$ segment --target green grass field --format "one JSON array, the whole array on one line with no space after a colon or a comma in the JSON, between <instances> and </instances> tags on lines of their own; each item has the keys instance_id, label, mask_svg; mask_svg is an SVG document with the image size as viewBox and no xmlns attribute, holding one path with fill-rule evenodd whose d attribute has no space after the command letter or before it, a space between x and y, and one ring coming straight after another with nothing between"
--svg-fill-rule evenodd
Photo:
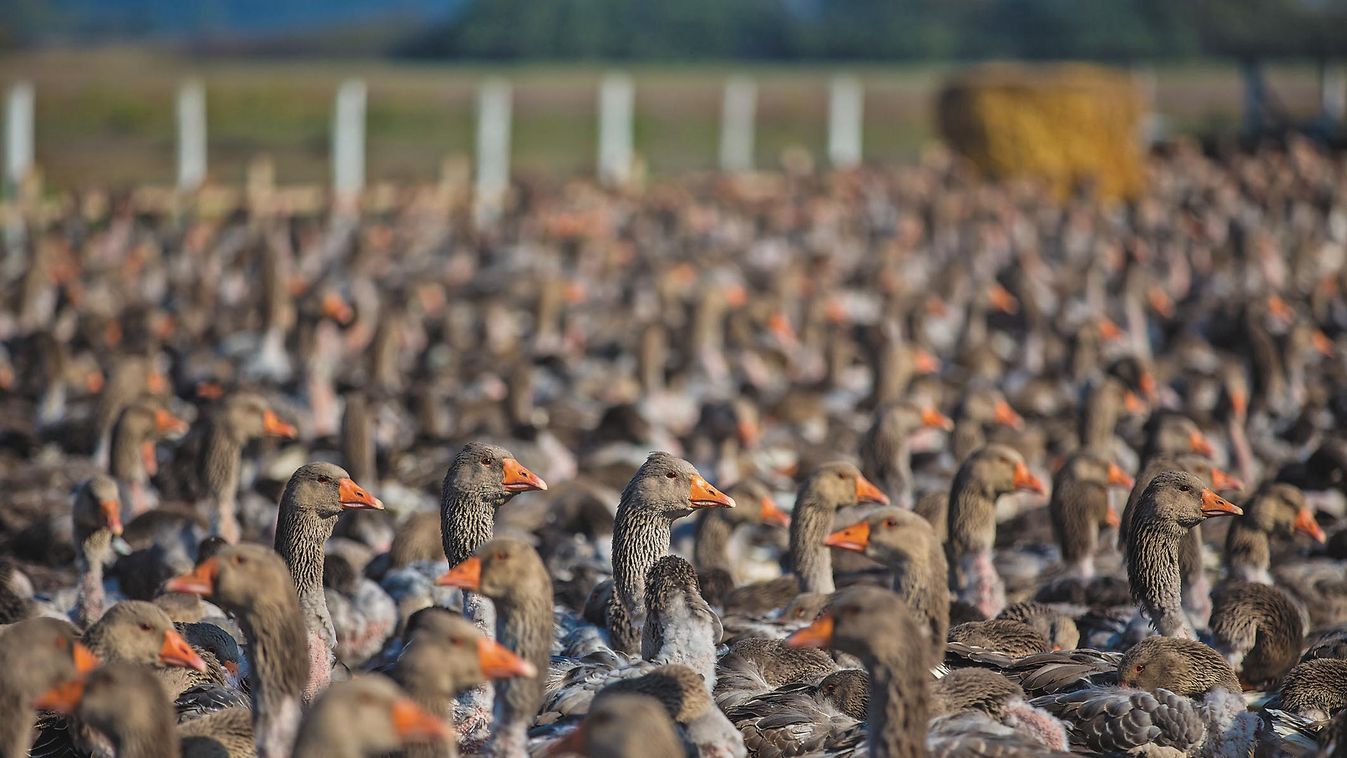
<instances>
[{"instance_id":1,"label":"green grass field","mask_svg":"<svg viewBox=\"0 0 1347 758\"><path fill-rule=\"evenodd\" d=\"M262 152L274 158L279 183L326 181L332 100L338 82L351 75L368 81L368 176L371 181L434 180L445 157L469 155L472 149L475 85L488 74L503 74L515 82L513 163L520 174L590 172L595 153L597 83L608 68L580 65L501 67L398 64L385 61L333 62L195 60L141 51L101 50L92 52L46 51L0 59L0 83L29 78L37 88L37 159L51 188L171 182L175 172L174 93L182 78L199 77L207 86L211 177L218 182L239 182L249 161ZM777 167L786 148L803 147L821 161L826 143L826 88L832 67L730 66L631 66L637 89L636 147L653 174L712 168L716 157L721 86L728 73L742 72L756 77L759 87L756 157L761 167ZM865 150L867 159L891 162L912 159L933 137L932 98L949 69L938 66L865 65L848 68L865 82ZM1233 63L1155 68L1157 109L1180 131L1232 131L1238 123L1241 87ZM1318 102L1317 75L1311 66L1284 65L1270 70L1271 84L1281 105L1294 114L1313 114Z\"/></svg>"}]
</instances>

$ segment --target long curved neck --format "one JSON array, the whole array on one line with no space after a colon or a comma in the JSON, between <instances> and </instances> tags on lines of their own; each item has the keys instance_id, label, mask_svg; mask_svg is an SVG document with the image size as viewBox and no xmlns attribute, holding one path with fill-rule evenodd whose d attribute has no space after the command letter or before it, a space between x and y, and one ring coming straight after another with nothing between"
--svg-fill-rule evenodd
<instances>
[{"instance_id":1,"label":"long curved neck","mask_svg":"<svg viewBox=\"0 0 1347 758\"><path fill-rule=\"evenodd\" d=\"M181 754L180 742L175 730L175 724L169 712L168 713L144 714L140 717L152 721L138 729L127 725L114 741L117 758L178 758Z\"/></svg>"},{"instance_id":2,"label":"long curved neck","mask_svg":"<svg viewBox=\"0 0 1347 758\"><path fill-rule=\"evenodd\" d=\"M483 493L461 490L447 484L442 488L441 511L442 540L447 560L451 566L455 566L473 555L480 545L492 539L494 532L494 510L500 503L491 503Z\"/></svg>"},{"instance_id":3,"label":"long curved neck","mask_svg":"<svg viewBox=\"0 0 1347 758\"><path fill-rule=\"evenodd\" d=\"M80 578L78 602L78 615L81 625L87 627L97 621L102 615L106 606L106 596L103 584L104 562L111 556L111 532L100 528L85 538L81 544L79 562Z\"/></svg>"},{"instance_id":4,"label":"long curved neck","mask_svg":"<svg viewBox=\"0 0 1347 758\"><path fill-rule=\"evenodd\" d=\"M1107 491L1090 491L1087 484L1080 482L1070 482L1055 490L1050 507L1054 532L1062 554L1062 561L1079 575L1088 576L1092 574L1092 563L1098 540L1098 528L1093 509L1085 499L1101 495L1107 500Z\"/></svg>"},{"instance_id":5,"label":"long curved neck","mask_svg":"<svg viewBox=\"0 0 1347 758\"><path fill-rule=\"evenodd\" d=\"M1083 447L1094 447L1106 449L1111 445L1120 413L1119 389L1110 382L1106 381L1093 387L1087 399L1080 420L1080 440Z\"/></svg>"},{"instance_id":6,"label":"long curved neck","mask_svg":"<svg viewBox=\"0 0 1347 758\"><path fill-rule=\"evenodd\" d=\"M948 517L948 540L954 555L990 551L994 545L996 528L995 519L996 494L968 472L960 472L951 490Z\"/></svg>"},{"instance_id":7,"label":"long curved neck","mask_svg":"<svg viewBox=\"0 0 1347 758\"><path fill-rule=\"evenodd\" d=\"M1224 556L1226 569L1230 576L1240 580L1269 584L1273 583L1269 574L1270 562L1270 541L1267 533L1255 526L1244 523L1247 519L1233 519L1229 527Z\"/></svg>"},{"instance_id":8,"label":"long curved neck","mask_svg":"<svg viewBox=\"0 0 1347 758\"><path fill-rule=\"evenodd\" d=\"M552 583L544 576L530 579L515 588L516 592L496 599L498 614L496 633L500 643L534 665L540 673L534 677L497 680L495 684L494 712L496 733L491 743L491 753L496 756L519 756L527 753L527 732L541 704L550 657L553 627Z\"/></svg>"},{"instance_id":9,"label":"long curved neck","mask_svg":"<svg viewBox=\"0 0 1347 758\"><path fill-rule=\"evenodd\" d=\"M910 441L908 435L874 434L867 439L862 455L862 471L865 476L878 484L894 504L903 507L910 507L912 502L912 478Z\"/></svg>"},{"instance_id":10,"label":"long curved neck","mask_svg":"<svg viewBox=\"0 0 1347 758\"><path fill-rule=\"evenodd\" d=\"M295 743L301 715L301 697L307 683L310 663L308 659L305 629L297 599L286 596L258 603L237 615L240 625L249 643L249 655L252 663L248 679L251 691L254 734L258 758L283 758Z\"/></svg>"},{"instance_id":11,"label":"long curved neck","mask_svg":"<svg viewBox=\"0 0 1347 758\"><path fill-rule=\"evenodd\" d=\"M823 543L832 528L836 508L817 494L804 490L792 515L789 544L792 568L803 592L816 593L830 593L835 591L830 550Z\"/></svg>"},{"instance_id":12,"label":"long curved neck","mask_svg":"<svg viewBox=\"0 0 1347 758\"><path fill-rule=\"evenodd\" d=\"M656 561L668 553L671 536L671 521L663 515L638 506L628 507L623 503L619 507L614 524L612 552L614 590L632 618L644 619L646 574Z\"/></svg>"},{"instance_id":13,"label":"long curved neck","mask_svg":"<svg viewBox=\"0 0 1347 758\"><path fill-rule=\"evenodd\" d=\"M32 728L35 714L29 703L30 698L24 698L21 693L11 691L7 688L0 692L0 747L5 758L25 758L28 754L32 737Z\"/></svg>"},{"instance_id":14,"label":"long curved neck","mask_svg":"<svg viewBox=\"0 0 1347 758\"><path fill-rule=\"evenodd\" d=\"M293 494L287 492L279 509L274 545L276 551L287 564L300 597L322 592L322 578L324 563L324 545L333 533L336 519L322 517L312 510L301 508L293 502Z\"/></svg>"},{"instance_id":15,"label":"long curved neck","mask_svg":"<svg viewBox=\"0 0 1347 758\"><path fill-rule=\"evenodd\" d=\"M866 665L871 678L871 693L868 718L868 737L869 755L875 758L923 758L927 755L925 739L928 718L927 693L924 678L911 676L898 654L885 652L867 656Z\"/></svg>"},{"instance_id":16,"label":"long curved neck","mask_svg":"<svg viewBox=\"0 0 1347 758\"><path fill-rule=\"evenodd\" d=\"M696 525L693 552L693 559L698 571L704 573L709 570L716 569L724 570L733 575L732 561L729 554L729 545L734 532L734 525L717 509L709 509L701 513Z\"/></svg>"},{"instance_id":17,"label":"long curved neck","mask_svg":"<svg viewBox=\"0 0 1347 758\"><path fill-rule=\"evenodd\" d=\"M934 543L926 556L905 555L891 564L893 571L893 581L892 588L926 624L932 635L931 641L935 651L932 666L942 659L949 626L950 597L946 581L948 570L942 546Z\"/></svg>"},{"instance_id":18,"label":"long curved neck","mask_svg":"<svg viewBox=\"0 0 1347 758\"><path fill-rule=\"evenodd\" d=\"M1139 512L1135 517L1132 534L1126 545L1127 570L1132 594L1158 633L1165 636L1196 639L1196 634L1182 607L1182 586L1179 568L1179 555L1183 532L1177 525L1160 524Z\"/></svg>"},{"instance_id":19,"label":"long curved neck","mask_svg":"<svg viewBox=\"0 0 1347 758\"><path fill-rule=\"evenodd\" d=\"M218 420L211 424L201 451L200 474L207 493L214 502L214 510L211 516L213 530L229 542L237 543L241 535L236 512L237 491L239 484L242 447Z\"/></svg>"},{"instance_id":20,"label":"long curved neck","mask_svg":"<svg viewBox=\"0 0 1347 758\"><path fill-rule=\"evenodd\" d=\"M148 437L139 430L131 427L124 423L118 423L112 430L108 462L110 475L120 482L144 482L148 479L142 455L142 445L148 441Z\"/></svg>"}]
</instances>

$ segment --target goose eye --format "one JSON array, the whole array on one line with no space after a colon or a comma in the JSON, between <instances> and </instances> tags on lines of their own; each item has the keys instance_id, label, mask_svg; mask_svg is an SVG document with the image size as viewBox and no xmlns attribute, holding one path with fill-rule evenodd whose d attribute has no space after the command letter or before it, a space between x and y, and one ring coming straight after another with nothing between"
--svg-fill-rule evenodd
<instances>
[{"instance_id":1,"label":"goose eye","mask_svg":"<svg viewBox=\"0 0 1347 758\"><path fill-rule=\"evenodd\" d=\"M233 557L233 563L236 565L241 565L245 562L243 556L237 555Z\"/></svg>"},{"instance_id":2,"label":"goose eye","mask_svg":"<svg viewBox=\"0 0 1347 758\"><path fill-rule=\"evenodd\" d=\"M665 476L669 479L675 479L677 475L673 472L667 472Z\"/></svg>"},{"instance_id":3,"label":"goose eye","mask_svg":"<svg viewBox=\"0 0 1347 758\"><path fill-rule=\"evenodd\" d=\"M492 461L491 457L483 457L480 462L482 466L487 466L491 465Z\"/></svg>"},{"instance_id":4,"label":"goose eye","mask_svg":"<svg viewBox=\"0 0 1347 758\"><path fill-rule=\"evenodd\" d=\"M1185 484L1180 486L1179 489L1183 492L1187 493L1191 493L1192 490L1190 486Z\"/></svg>"},{"instance_id":5,"label":"goose eye","mask_svg":"<svg viewBox=\"0 0 1347 758\"><path fill-rule=\"evenodd\" d=\"M332 483L331 478L326 476L320 476L318 480L321 484L327 485Z\"/></svg>"},{"instance_id":6,"label":"goose eye","mask_svg":"<svg viewBox=\"0 0 1347 758\"><path fill-rule=\"evenodd\" d=\"M1139 674L1144 672L1145 666L1142 664L1135 664L1134 669L1135 673Z\"/></svg>"},{"instance_id":7,"label":"goose eye","mask_svg":"<svg viewBox=\"0 0 1347 758\"><path fill-rule=\"evenodd\" d=\"M504 551L498 551L493 555L494 559L499 560L505 560L507 556Z\"/></svg>"},{"instance_id":8,"label":"goose eye","mask_svg":"<svg viewBox=\"0 0 1347 758\"><path fill-rule=\"evenodd\" d=\"M846 475L842 472L838 472L836 475L838 479L845 479Z\"/></svg>"},{"instance_id":9,"label":"goose eye","mask_svg":"<svg viewBox=\"0 0 1347 758\"><path fill-rule=\"evenodd\" d=\"M896 519L890 518L885 520L884 525L888 527L896 527L897 523Z\"/></svg>"},{"instance_id":10,"label":"goose eye","mask_svg":"<svg viewBox=\"0 0 1347 758\"><path fill-rule=\"evenodd\" d=\"M147 622L143 622L139 624L140 630L147 632L152 631L152 626Z\"/></svg>"}]
</instances>

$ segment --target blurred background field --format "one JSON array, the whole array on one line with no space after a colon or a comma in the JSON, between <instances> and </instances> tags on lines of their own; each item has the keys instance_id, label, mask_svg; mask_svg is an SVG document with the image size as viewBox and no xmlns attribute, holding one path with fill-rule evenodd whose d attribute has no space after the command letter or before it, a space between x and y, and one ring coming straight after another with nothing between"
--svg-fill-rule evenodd
<instances>
[{"instance_id":1,"label":"blurred background field","mask_svg":"<svg viewBox=\"0 0 1347 758\"><path fill-rule=\"evenodd\" d=\"M341 79L358 75L368 83L368 176L371 181L436 180L445 158L467 157L472 153L476 88L485 77L503 73L514 85L513 160L518 175L591 173L596 151L596 103L599 79L614 66L595 63L486 63L426 62L371 58L334 60L186 56L151 48L101 47L83 52L68 48L22 50L0 58L0 84L28 78L36 89L37 162L51 188L172 182L174 174L174 94L184 78L199 78L207 87L212 181L241 182L248 162L261 153L273 157L278 182L327 181L333 95ZM957 63L832 64L726 63L624 63L636 84L635 145L649 173L658 175L715 168L723 81L731 74L748 73L758 82L756 164L775 169L787 149L802 148L817 162L825 159L828 78L841 71L857 75L865 85L864 150L867 161L895 163L911 160L935 138L934 95ZM1152 64L1134 71L1153 89L1153 105L1175 134L1236 135L1241 119L1241 79L1233 61ZM1269 63L1265 72L1283 112L1295 117L1310 118L1319 107L1319 71L1309 62Z\"/></svg>"}]
</instances>

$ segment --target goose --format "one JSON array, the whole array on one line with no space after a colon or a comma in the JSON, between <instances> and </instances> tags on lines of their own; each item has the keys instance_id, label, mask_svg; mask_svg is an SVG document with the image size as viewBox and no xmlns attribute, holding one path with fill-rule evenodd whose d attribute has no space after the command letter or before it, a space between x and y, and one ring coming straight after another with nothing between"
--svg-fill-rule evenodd
<instances>
[{"instance_id":1,"label":"goose","mask_svg":"<svg viewBox=\"0 0 1347 758\"><path fill-rule=\"evenodd\" d=\"M87 673L99 665L100 661L92 651L76 639L73 627L67 622L51 618L35 618L18 622L0 631L0 747L7 758L20 758L27 755L32 741L35 712L33 703L41 694L65 681Z\"/></svg>"}]
</instances>

